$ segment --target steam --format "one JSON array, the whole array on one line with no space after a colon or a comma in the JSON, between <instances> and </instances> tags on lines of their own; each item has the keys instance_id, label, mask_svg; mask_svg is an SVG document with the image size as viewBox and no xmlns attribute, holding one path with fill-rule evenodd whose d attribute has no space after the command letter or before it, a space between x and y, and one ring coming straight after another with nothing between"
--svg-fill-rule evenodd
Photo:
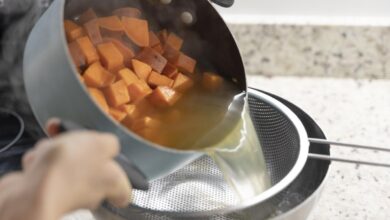
<instances>
[{"instance_id":1,"label":"steam","mask_svg":"<svg viewBox=\"0 0 390 220\"><path fill-rule=\"evenodd\" d=\"M41 131L38 127L29 105L23 83L23 53L27 38L33 26L50 2L46 0L42 1L29 0L14 1L16 0L4 0L3 5L0 9L0 16L4 17L3 32L0 40L1 44L0 59L0 107L16 110L24 119L27 126L26 128L28 132L35 136L42 136Z\"/></svg>"}]
</instances>

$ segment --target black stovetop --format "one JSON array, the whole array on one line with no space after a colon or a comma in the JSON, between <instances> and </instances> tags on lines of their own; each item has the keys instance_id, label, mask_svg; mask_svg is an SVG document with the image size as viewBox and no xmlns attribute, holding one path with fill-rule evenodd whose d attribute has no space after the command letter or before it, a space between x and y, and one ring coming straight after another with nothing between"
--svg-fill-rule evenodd
<instances>
[{"instance_id":1,"label":"black stovetop","mask_svg":"<svg viewBox=\"0 0 390 220\"><path fill-rule=\"evenodd\" d=\"M0 176L11 171L20 169L20 162L22 155L36 143L36 141L42 137L42 133L31 112L23 87L22 56L25 42L30 31L35 22L43 11L47 8L51 0L0 0ZM1 150L15 138L18 133L20 126L19 121L12 117L5 117L8 115L1 112L5 109L20 115L25 124L25 128L22 135L14 145L5 151Z\"/></svg>"},{"instance_id":2,"label":"black stovetop","mask_svg":"<svg viewBox=\"0 0 390 220\"><path fill-rule=\"evenodd\" d=\"M12 171L19 170L21 167L21 159L24 153L33 147L36 142L39 138L38 137L34 137L26 131L20 122L12 115L7 111L12 111L14 115L16 112L9 110L0 109L0 176ZM24 120L21 118L24 124Z\"/></svg>"}]
</instances>

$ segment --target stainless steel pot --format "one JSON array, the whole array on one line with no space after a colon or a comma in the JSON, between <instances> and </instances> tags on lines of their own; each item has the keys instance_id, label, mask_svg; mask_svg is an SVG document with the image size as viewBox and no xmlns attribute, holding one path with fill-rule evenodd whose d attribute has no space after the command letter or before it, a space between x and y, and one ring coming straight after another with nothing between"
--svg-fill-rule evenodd
<instances>
[{"instance_id":1,"label":"stainless steel pot","mask_svg":"<svg viewBox=\"0 0 390 220\"><path fill-rule=\"evenodd\" d=\"M89 96L85 88L76 77L76 71L67 48L63 25L64 18L73 16L92 6L100 10L109 11L117 7L127 5L130 1L122 0L105 1L89 0L55 0L33 28L26 45L24 57L24 79L28 98L35 116L42 127L49 118L56 117L69 121L73 121L86 128L113 133L119 137L122 147L122 152L151 180L164 176L189 163L198 158L201 154L194 152L171 150L157 145L140 138L105 115ZM238 49L232 36L223 20L207 0L175 0L173 6L181 11L186 10L192 12L196 22L190 26L181 25L174 17L168 17L173 11L165 11L158 7L154 7L157 1L131 1L136 2L147 11L154 13L157 18L156 23L176 30L188 38L187 41L191 42L190 48L185 48L195 59L208 61L199 65L211 65L228 79L234 80L242 90L246 92L246 80L243 65ZM214 0L220 3L225 3L228 7L230 1Z\"/></svg>"}]
</instances>

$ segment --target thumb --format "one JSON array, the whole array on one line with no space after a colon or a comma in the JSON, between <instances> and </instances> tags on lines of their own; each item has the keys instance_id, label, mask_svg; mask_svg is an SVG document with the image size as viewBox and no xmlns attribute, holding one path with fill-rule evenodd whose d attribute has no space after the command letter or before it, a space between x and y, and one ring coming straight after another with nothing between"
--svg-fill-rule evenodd
<instances>
[{"instance_id":1,"label":"thumb","mask_svg":"<svg viewBox=\"0 0 390 220\"><path fill-rule=\"evenodd\" d=\"M52 118L48 120L45 127L47 132L50 137L53 137L59 134L60 132L60 128L61 120L57 118Z\"/></svg>"}]
</instances>

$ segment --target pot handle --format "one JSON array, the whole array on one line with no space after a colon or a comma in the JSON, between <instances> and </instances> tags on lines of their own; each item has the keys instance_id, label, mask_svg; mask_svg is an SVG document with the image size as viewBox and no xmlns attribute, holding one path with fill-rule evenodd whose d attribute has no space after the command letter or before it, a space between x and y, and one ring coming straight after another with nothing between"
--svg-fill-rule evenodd
<instances>
[{"instance_id":1,"label":"pot handle","mask_svg":"<svg viewBox=\"0 0 390 220\"><path fill-rule=\"evenodd\" d=\"M126 156L121 153L113 159L120 165L125 172L131 182L133 188L136 189L146 191L149 189L149 183L146 177ZM84 130L87 129L73 122L69 121L61 121L60 128L59 127L60 133L62 133L68 131Z\"/></svg>"},{"instance_id":2,"label":"pot handle","mask_svg":"<svg viewBox=\"0 0 390 220\"><path fill-rule=\"evenodd\" d=\"M225 7L227 8L232 6L234 4L234 0L212 0L210 1L220 6Z\"/></svg>"}]
</instances>

